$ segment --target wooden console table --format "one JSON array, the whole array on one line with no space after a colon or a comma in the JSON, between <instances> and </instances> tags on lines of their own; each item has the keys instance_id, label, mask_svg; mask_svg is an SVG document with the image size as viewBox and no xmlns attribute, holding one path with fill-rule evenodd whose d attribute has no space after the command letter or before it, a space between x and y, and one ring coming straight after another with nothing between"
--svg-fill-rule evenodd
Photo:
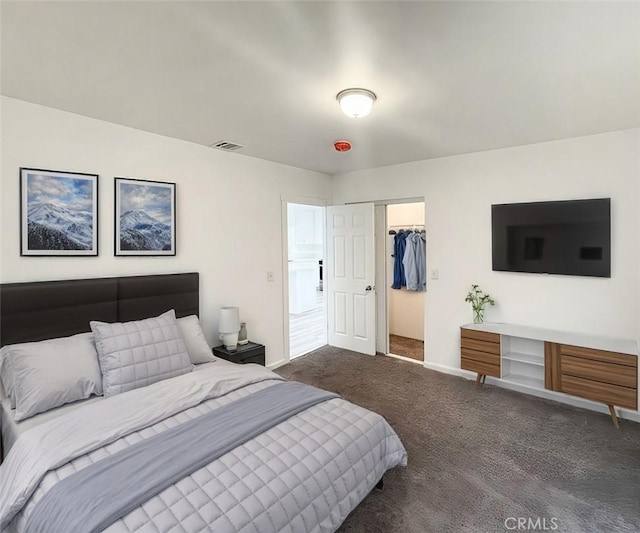
<instances>
[{"instance_id":1,"label":"wooden console table","mask_svg":"<svg viewBox=\"0 0 640 533\"><path fill-rule=\"evenodd\" d=\"M635 340L617 339L502 323L466 324L461 327L461 368L477 373L476 387L483 383L487 375L512 383L535 389L542 389L576 396L608 405L615 427L620 427L614 406L638 410L638 346Z\"/></svg>"}]
</instances>

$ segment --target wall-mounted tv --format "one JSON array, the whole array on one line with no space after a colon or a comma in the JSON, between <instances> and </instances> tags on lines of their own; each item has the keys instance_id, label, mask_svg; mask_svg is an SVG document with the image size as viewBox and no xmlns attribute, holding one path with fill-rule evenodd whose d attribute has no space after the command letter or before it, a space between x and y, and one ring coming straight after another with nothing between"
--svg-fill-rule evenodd
<instances>
[{"instance_id":1,"label":"wall-mounted tv","mask_svg":"<svg viewBox=\"0 0 640 533\"><path fill-rule=\"evenodd\" d=\"M603 277L611 277L611 223L609 198L492 205L492 258L494 271L505 271Z\"/></svg>"}]
</instances>

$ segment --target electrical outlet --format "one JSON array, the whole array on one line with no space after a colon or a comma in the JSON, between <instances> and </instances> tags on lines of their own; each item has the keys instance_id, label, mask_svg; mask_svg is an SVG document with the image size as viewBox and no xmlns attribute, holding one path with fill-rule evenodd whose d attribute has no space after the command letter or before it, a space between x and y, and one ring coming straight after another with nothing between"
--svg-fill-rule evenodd
<instances>
[{"instance_id":1,"label":"electrical outlet","mask_svg":"<svg viewBox=\"0 0 640 533\"><path fill-rule=\"evenodd\" d=\"M269 282L273 282L274 280L274 272L270 271L268 271L267 274L267 281Z\"/></svg>"},{"instance_id":2,"label":"electrical outlet","mask_svg":"<svg viewBox=\"0 0 640 533\"><path fill-rule=\"evenodd\" d=\"M431 269L430 272L430 278L433 280L437 280L439 277L439 270L437 269Z\"/></svg>"}]
</instances>

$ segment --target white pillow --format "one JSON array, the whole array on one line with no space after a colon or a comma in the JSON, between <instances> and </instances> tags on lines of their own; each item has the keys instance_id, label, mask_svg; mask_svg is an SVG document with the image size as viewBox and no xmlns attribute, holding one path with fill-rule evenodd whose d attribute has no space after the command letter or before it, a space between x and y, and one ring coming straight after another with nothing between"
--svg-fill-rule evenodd
<instances>
[{"instance_id":1,"label":"white pillow","mask_svg":"<svg viewBox=\"0 0 640 533\"><path fill-rule=\"evenodd\" d=\"M19 421L64 404L87 398L92 394L102 395L101 374L91 332L73 336L36 342L5 346L5 364L9 365L13 379L13 391L16 407L15 420Z\"/></svg>"},{"instance_id":2,"label":"white pillow","mask_svg":"<svg viewBox=\"0 0 640 533\"><path fill-rule=\"evenodd\" d=\"M13 385L13 376L11 367L8 362L8 350L9 346L5 346L0 349L0 382L2 383L2 387L6 395L10 400L11 408L15 410L15 397Z\"/></svg>"},{"instance_id":3,"label":"white pillow","mask_svg":"<svg viewBox=\"0 0 640 533\"><path fill-rule=\"evenodd\" d=\"M107 397L190 372L192 367L183 339L178 327L173 309L159 316L143 320L123 323L107 323L91 321L90 325L94 335L103 381L104 395Z\"/></svg>"},{"instance_id":4,"label":"white pillow","mask_svg":"<svg viewBox=\"0 0 640 533\"><path fill-rule=\"evenodd\" d=\"M187 351L190 357L191 363L196 364L206 363L215 361L212 351L205 338L199 319L195 314L189 316L177 319L178 326L186 346Z\"/></svg>"}]
</instances>

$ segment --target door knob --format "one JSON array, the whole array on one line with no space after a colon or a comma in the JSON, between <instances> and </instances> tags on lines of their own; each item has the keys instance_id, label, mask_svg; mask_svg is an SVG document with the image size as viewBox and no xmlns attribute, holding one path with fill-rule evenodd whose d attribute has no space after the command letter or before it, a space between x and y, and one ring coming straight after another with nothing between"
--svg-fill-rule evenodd
<instances>
[{"instance_id":1,"label":"door knob","mask_svg":"<svg viewBox=\"0 0 640 533\"><path fill-rule=\"evenodd\" d=\"M365 289L365 291L371 291L375 289L375 287L373 287L370 285L368 285Z\"/></svg>"}]
</instances>

